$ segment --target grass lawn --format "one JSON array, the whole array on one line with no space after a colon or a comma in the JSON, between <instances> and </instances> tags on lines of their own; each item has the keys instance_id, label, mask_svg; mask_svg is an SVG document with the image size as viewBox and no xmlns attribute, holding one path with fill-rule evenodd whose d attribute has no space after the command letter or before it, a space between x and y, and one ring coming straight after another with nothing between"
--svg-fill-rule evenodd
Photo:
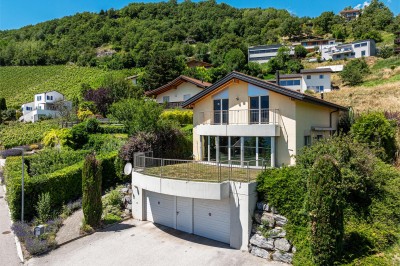
<instances>
[{"instance_id":1,"label":"grass lawn","mask_svg":"<svg viewBox=\"0 0 400 266\"><path fill-rule=\"evenodd\" d=\"M200 163L186 163L175 164L171 165L150 167L146 167L142 173L148 175L159 177L182 180L186 180L204 182L221 182L230 180L234 181L245 182L254 181L262 170L263 169L259 169L232 167L226 167L222 166L220 167L214 164Z\"/></svg>"}]
</instances>

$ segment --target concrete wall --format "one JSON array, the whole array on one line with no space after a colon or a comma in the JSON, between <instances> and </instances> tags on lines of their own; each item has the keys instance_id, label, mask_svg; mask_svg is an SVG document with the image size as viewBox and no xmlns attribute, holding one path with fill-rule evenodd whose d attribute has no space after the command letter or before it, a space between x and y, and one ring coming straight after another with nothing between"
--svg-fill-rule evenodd
<instances>
[{"instance_id":1,"label":"concrete wall","mask_svg":"<svg viewBox=\"0 0 400 266\"><path fill-rule=\"evenodd\" d=\"M181 84L175 89L172 89L165 92L161 94L157 95L156 100L157 103L163 103L163 97L165 96L169 96L169 101L172 102L183 102L184 100L184 95L189 94L190 96L191 97L200 92L204 89L200 88L193 84L188 82L185 82Z\"/></svg>"}]
</instances>

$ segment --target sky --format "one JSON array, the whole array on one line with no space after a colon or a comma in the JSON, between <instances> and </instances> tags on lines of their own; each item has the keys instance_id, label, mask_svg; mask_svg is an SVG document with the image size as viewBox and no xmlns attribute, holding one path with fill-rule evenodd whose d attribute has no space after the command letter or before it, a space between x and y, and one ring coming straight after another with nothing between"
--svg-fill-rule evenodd
<instances>
[{"instance_id":1,"label":"sky","mask_svg":"<svg viewBox=\"0 0 400 266\"><path fill-rule=\"evenodd\" d=\"M0 0L0 30L15 29L28 25L32 25L49 20L75 14L79 12L99 12L101 9L106 10L112 8L119 9L127 5L132 2L159 2L161 1L143 0L139 1L125 0ZM280 9L286 9L290 12L298 16L308 16L313 17L317 16L324 11L333 11L337 13L345 7L349 6L356 7L360 7L368 3L368 1L362 0L230 0L217 0L218 3L224 2L232 6L240 8L253 7L259 7L263 8L272 7ZM400 13L400 0L382 0L396 15Z\"/></svg>"}]
</instances>

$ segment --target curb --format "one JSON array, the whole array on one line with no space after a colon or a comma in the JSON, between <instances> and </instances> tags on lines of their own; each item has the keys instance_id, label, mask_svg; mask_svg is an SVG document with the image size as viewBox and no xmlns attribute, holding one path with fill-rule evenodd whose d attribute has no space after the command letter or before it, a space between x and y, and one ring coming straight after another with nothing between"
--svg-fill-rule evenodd
<instances>
[{"instance_id":1,"label":"curb","mask_svg":"<svg viewBox=\"0 0 400 266\"><path fill-rule=\"evenodd\" d=\"M93 234L97 232L101 232L101 231L110 227L128 220L133 219L133 217L128 217L123 219L119 222L115 222L117 223L110 224L98 230L92 231L94 232L84 234L69 240L60 244L58 244L57 243L56 248L58 248L65 245L77 240Z\"/></svg>"},{"instance_id":2,"label":"curb","mask_svg":"<svg viewBox=\"0 0 400 266\"><path fill-rule=\"evenodd\" d=\"M12 229L11 231L14 236L15 244L16 244L17 254L21 262L24 263L24 259L22 250L20 241L19 240L18 238L14 233ZM8 203L6 200L6 203L10 219L11 223L11 227L13 223L14 222L11 217L11 213L9 207L8 208ZM6 194L7 191L6 186L4 185L2 185L3 189Z\"/></svg>"}]
</instances>

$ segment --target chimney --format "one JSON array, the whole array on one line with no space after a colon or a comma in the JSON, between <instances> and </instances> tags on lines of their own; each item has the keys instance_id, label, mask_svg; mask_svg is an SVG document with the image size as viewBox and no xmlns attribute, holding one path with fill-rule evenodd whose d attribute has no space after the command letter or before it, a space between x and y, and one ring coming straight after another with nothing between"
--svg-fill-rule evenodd
<instances>
[{"instance_id":1,"label":"chimney","mask_svg":"<svg viewBox=\"0 0 400 266\"><path fill-rule=\"evenodd\" d=\"M279 70L277 70L276 73L276 84L279 85L280 83L280 77Z\"/></svg>"},{"instance_id":2,"label":"chimney","mask_svg":"<svg viewBox=\"0 0 400 266\"><path fill-rule=\"evenodd\" d=\"M325 93L321 92L321 97L322 101L324 98L324 94Z\"/></svg>"}]
</instances>

